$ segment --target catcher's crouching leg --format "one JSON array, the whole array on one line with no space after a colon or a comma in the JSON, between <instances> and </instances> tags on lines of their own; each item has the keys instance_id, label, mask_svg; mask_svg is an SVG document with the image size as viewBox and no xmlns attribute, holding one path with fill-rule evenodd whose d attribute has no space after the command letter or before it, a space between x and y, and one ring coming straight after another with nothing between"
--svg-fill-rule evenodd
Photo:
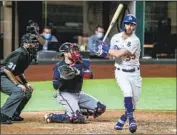
<instances>
[{"instance_id":1,"label":"catcher's crouching leg","mask_svg":"<svg viewBox=\"0 0 177 135\"><path fill-rule=\"evenodd\" d=\"M85 116L78 111L77 111L75 115L72 116L72 123L86 123L86 119Z\"/></svg>"},{"instance_id":2,"label":"catcher's crouching leg","mask_svg":"<svg viewBox=\"0 0 177 135\"><path fill-rule=\"evenodd\" d=\"M56 123L86 123L86 120L84 116L79 114L76 114L72 116L71 117L66 114L61 114L57 113L59 114L55 113L49 113L51 114L46 114L44 117L46 122L49 123L55 122Z\"/></svg>"},{"instance_id":3,"label":"catcher's crouching leg","mask_svg":"<svg viewBox=\"0 0 177 135\"><path fill-rule=\"evenodd\" d=\"M68 123L72 122L71 116L70 118L67 114L52 113L49 114L46 114L44 117L45 121L48 123L53 123L51 122L60 123Z\"/></svg>"}]
</instances>

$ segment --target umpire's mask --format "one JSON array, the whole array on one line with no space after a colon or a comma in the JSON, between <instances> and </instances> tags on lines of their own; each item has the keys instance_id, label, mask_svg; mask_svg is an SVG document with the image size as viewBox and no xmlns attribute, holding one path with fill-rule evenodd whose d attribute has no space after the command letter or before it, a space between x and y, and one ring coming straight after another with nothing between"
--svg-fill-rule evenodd
<instances>
[{"instance_id":1,"label":"umpire's mask","mask_svg":"<svg viewBox=\"0 0 177 135\"><path fill-rule=\"evenodd\" d=\"M28 47L26 48L29 53L33 55L34 54L35 55L39 48L40 43L39 42L37 38L37 35L29 33L26 33L26 34L22 36L21 41L21 43L24 47L24 43L28 44Z\"/></svg>"}]
</instances>

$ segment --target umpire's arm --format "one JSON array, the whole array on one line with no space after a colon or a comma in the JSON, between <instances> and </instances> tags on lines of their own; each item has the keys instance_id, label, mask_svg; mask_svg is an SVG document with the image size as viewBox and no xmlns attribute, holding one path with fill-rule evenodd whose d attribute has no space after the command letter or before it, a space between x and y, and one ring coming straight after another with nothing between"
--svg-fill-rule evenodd
<instances>
[{"instance_id":1,"label":"umpire's arm","mask_svg":"<svg viewBox=\"0 0 177 135\"><path fill-rule=\"evenodd\" d=\"M4 68L3 72L4 70L4 72L8 77L16 86L20 84L19 83L18 81L11 71L5 68Z\"/></svg>"},{"instance_id":2,"label":"umpire's arm","mask_svg":"<svg viewBox=\"0 0 177 135\"><path fill-rule=\"evenodd\" d=\"M4 68L3 72L4 70L4 72L11 81L18 87L20 87L24 92L26 89L26 87L18 82L18 81L11 71L5 68Z\"/></svg>"},{"instance_id":3,"label":"umpire's arm","mask_svg":"<svg viewBox=\"0 0 177 135\"><path fill-rule=\"evenodd\" d=\"M22 75L19 75L19 77L22 83L26 88L32 92L34 89L32 85L28 83L26 79L25 78L24 74L20 74Z\"/></svg>"},{"instance_id":4,"label":"umpire's arm","mask_svg":"<svg viewBox=\"0 0 177 135\"><path fill-rule=\"evenodd\" d=\"M22 83L25 85L28 83L26 79L25 78L24 74L20 74L22 75L19 75L19 77Z\"/></svg>"}]
</instances>

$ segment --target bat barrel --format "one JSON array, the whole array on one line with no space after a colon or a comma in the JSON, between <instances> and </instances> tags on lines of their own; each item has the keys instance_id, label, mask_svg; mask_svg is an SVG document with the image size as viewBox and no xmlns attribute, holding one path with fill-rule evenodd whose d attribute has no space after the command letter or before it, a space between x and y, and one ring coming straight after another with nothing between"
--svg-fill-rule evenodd
<instances>
[{"instance_id":1,"label":"bat barrel","mask_svg":"<svg viewBox=\"0 0 177 135\"><path fill-rule=\"evenodd\" d=\"M105 42L106 39L110 31L115 23L117 19L120 15L123 8L124 7L123 4L119 4L118 8L117 8L116 12L115 12L110 24L106 33L102 41Z\"/></svg>"}]
</instances>

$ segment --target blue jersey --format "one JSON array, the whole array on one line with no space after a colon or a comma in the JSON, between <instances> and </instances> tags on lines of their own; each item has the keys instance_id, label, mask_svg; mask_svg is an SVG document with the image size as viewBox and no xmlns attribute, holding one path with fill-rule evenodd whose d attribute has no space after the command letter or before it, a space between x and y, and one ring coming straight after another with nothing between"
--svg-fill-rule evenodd
<instances>
[{"instance_id":1,"label":"blue jersey","mask_svg":"<svg viewBox=\"0 0 177 135\"><path fill-rule=\"evenodd\" d=\"M83 78L86 76L88 79L88 73L90 74L89 79L93 78L93 75L90 68L90 64L89 61L80 61L76 63L73 67L78 68L76 69L80 70L80 74L78 75L74 78L70 80L65 80L61 78L60 77L60 73L58 69L60 66L67 65L63 59L62 61L58 62L53 69L54 74L53 75L53 85L54 89L58 90L59 89L60 91L64 91L74 93L80 92L82 88L83 82Z\"/></svg>"}]
</instances>

